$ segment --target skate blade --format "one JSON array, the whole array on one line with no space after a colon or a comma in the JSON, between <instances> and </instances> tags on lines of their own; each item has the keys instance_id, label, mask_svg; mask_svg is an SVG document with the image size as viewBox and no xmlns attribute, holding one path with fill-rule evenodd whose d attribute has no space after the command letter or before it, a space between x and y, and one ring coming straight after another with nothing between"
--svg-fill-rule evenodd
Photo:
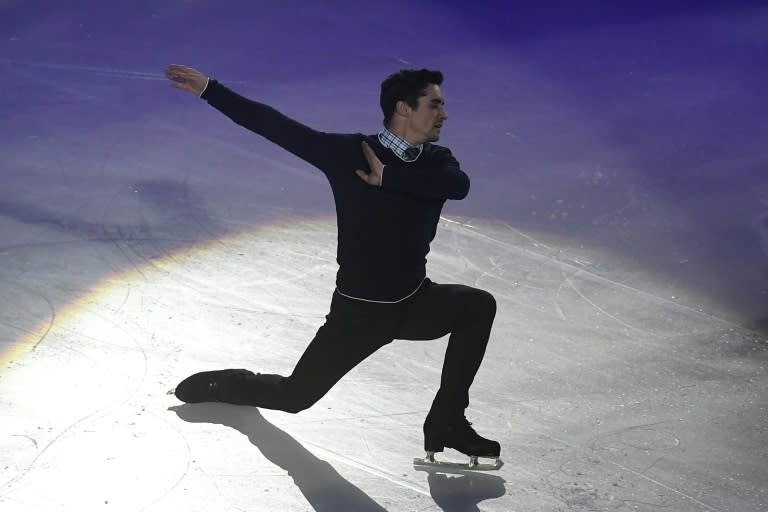
<instances>
[{"instance_id":1,"label":"skate blade","mask_svg":"<svg viewBox=\"0 0 768 512\"><path fill-rule=\"evenodd\" d=\"M490 463L481 463L477 461L478 457L471 457L469 463L460 463L435 460L434 457L428 454L425 458L413 458L414 469L425 471L442 471L455 472L478 471L495 471L500 469L504 464L502 460L498 457L488 457L494 461Z\"/></svg>"}]
</instances>

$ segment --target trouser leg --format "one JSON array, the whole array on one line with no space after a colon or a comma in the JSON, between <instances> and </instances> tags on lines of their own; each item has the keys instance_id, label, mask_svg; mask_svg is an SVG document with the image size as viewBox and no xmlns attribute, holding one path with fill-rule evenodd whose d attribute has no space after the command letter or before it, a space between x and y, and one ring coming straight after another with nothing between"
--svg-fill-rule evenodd
<instances>
[{"instance_id":1,"label":"trouser leg","mask_svg":"<svg viewBox=\"0 0 768 512\"><path fill-rule=\"evenodd\" d=\"M392 341L394 333L393 311L381 305L359 302L334 294L330 312L326 318L326 322L320 329L301 357L290 376L255 374L246 377L243 388L248 405L294 413L308 408L321 398L347 373L358 364L384 345Z\"/></svg>"},{"instance_id":2,"label":"trouser leg","mask_svg":"<svg viewBox=\"0 0 768 512\"><path fill-rule=\"evenodd\" d=\"M485 291L462 285L440 285L427 280L419 291L408 303L405 317L396 335L398 339L425 340L438 338L450 333L442 370L440 388L433 402L428 418L454 418L462 415L469 402L469 389L480 366L484 356L496 310L496 304L492 295Z\"/></svg>"}]
</instances>

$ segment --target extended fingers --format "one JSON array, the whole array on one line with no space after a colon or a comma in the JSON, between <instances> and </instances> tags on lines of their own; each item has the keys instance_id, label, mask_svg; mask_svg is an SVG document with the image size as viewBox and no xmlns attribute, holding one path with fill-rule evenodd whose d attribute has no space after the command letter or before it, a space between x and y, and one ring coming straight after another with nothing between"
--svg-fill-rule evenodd
<instances>
[{"instance_id":1,"label":"extended fingers","mask_svg":"<svg viewBox=\"0 0 768 512\"><path fill-rule=\"evenodd\" d=\"M199 71L189 67L176 64L170 64L165 71L165 76L169 79L181 83L194 81L200 75Z\"/></svg>"},{"instance_id":2,"label":"extended fingers","mask_svg":"<svg viewBox=\"0 0 768 512\"><path fill-rule=\"evenodd\" d=\"M166 72L169 72L181 74L189 74L195 71L193 68L186 66L175 64L171 64L166 68Z\"/></svg>"},{"instance_id":3,"label":"extended fingers","mask_svg":"<svg viewBox=\"0 0 768 512\"><path fill-rule=\"evenodd\" d=\"M382 164L375 153L365 141L362 141L362 147L363 153L369 165L369 168L374 172L378 172L378 167Z\"/></svg>"},{"instance_id":4,"label":"extended fingers","mask_svg":"<svg viewBox=\"0 0 768 512\"><path fill-rule=\"evenodd\" d=\"M173 81L182 83L186 82L189 75L186 71L179 69L174 68L173 66L169 66L165 71L165 76L169 79Z\"/></svg>"},{"instance_id":5,"label":"extended fingers","mask_svg":"<svg viewBox=\"0 0 768 512\"><path fill-rule=\"evenodd\" d=\"M373 160L371 159L375 158L375 154L366 141L362 141L362 148L364 155L370 164L371 164Z\"/></svg>"}]
</instances>

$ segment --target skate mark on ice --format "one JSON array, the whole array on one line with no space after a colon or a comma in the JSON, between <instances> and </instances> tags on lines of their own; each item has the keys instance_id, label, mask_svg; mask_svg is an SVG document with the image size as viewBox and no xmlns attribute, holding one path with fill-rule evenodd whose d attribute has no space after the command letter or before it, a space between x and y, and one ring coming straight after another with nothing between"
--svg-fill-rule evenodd
<instances>
[{"instance_id":1,"label":"skate mark on ice","mask_svg":"<svg viewBox=\"0 0 768 512\"><path fill-rule=\"evenodd\" d=\"M553 305L558 315L562 320L567 321L567 318L560 304L560 297L564 288L567 283L568 279L563 269L561 270L562 279L555 293L555 296L553 300Z\"/></svg>"},{"instance_id":2,"label":"skate mark on ice","mask_svg":"<svg viewBox=\"0 0 768 512\"><path fill-rule=\"evenodd\" d=\"M645 451L664 451L680 446L680 439L672 432L665 430L658 430L649 426L638 426L625 429L618 433L619 441L626 446ZM663 423L657 423L652 425L654 426Z\"/></svg>"},{"instance_id":3,"label":"skate mark on ice","mask_svg":"<svg viewBox=\"0 0 768 512\"><path fill-rule=\"evenodd\" d=\"M472 286L480 288L483 278L489 276L499 280L508 285L513 286L518 284L509 279L504 277L501 273L493 272L496 270L502 270L503 262L498 263L492 254L488 257L492 267L488 269L482 267L466 256L460 245L456 240L460 231L451 230L452 237L454 241L451 247L469 267L477 271L479 274L475 279ZM475 228L469 224L463 224L453 221L449 221L461 227L474 230ZM538 289L539 288L531 287L530 288Z\"/></svg>"},{"instance_id":4,"label":"skate mark on ice","mask_svg":"<svg viewBox=\"0 0 768 512\"><path fill-rule=\"evenodd\" d=\"M319 452L322 457L335 461L384 479L394 484L426 496L431 497L430 492L426 489L401 478L393 473L376 468L353 457L342 455L305 440L301 440L301 443L310 447L315 451Z\"/></svg>"},{"instance_id":5,"label":"skate mark on ice","mask_svg":"<svg viewBox=\"0 0 768 512\"><path fill-rule=\"evenodd\" d=\"M143 506L140 510L143 511L148 509L163 499L176 489L187 476L189 473L192 460L192 451L188 441L180 429L167 420L156 413L148 412L149 415L166 424L170 430L175 432L179 438L183 441L186 449L186 459L185 466L180 475L172 484L155 499ZM216 484L214 484L221 495L221 493Z\"/></svg>"},{"instance_id":6,"label":"skate mark on ice","mask_svg":"<svg viewBox=\"0 0 768 512\"><path fill-rule=\"evenodd\" d=\"M137 391L146 379L148 372L148 355L143 345L129 332L115 321L111 315L108 316L96 311L88 310L89 313L99 318L103 321L111 325L124 336L139 350L142 358L142 375L133 392ZM104 340L101 338L91 338L100 341Z\"/></svg>"},{"instance_id":7,"label":"skate mark on ice","mask_svg":"<svg viewBox=\"0 0 768 512\"><path fill-rule=\"evenodd\" d=\"M613 461L607 461L611 464L618 467L623 470L658 486L674 493L712 512L728 512L726 511L709 505L684 492L663 483L655 479L626 467Z\"/></svg>"},{"instance_id":8,"label":"skate mark on ice","mask_svg":"<svg viewBox=\"0 0 768 512\"><path fill-rule=\"evenodd\" d=\"M645 424L635 425L596 435L589 440L588 444L592 453L614 450L616 445L633 449L644 453L655 452L663 452L667 454L671 450L680 446L681 441L671 430L656 428L662 425L673 423L669 421L661 421ZM643 470L644 474L652 465Z\"/></svg>"},{"instance_id":9,"label":"skate mark on ice","mask_svg":"<svg viewBox=\"0 0 768 512\"><path fill-rule=\"evenodd\" d=\"M437 393L434 389L424 382L424 374L413 370L397 360L394 359L388 362L401 372L408 374L412 381L419 385L432 394ZM434 365L428 365L420 363L416 358L411 358L408 363L415 364L419 364L422 369L422 373L425 368L434 369Z\"/></svg>"},{"instance_id":10,"label":"skate mark on ice","mask_svg":"<svg viewBox=\"0 0 768 512\"><path fill-rule=\"evenodd\" d=\"M440 221L442 221L448 224L454 225L465 228L473 229L476 227L470 224L471 220L467 222L461 222L442 215L440 217Z\"/></svg>"},{"instance_id":11,"label":"skate mark on ice","mask_svg":"<svg viewBox=\"0 0 768 512\"><path fill-rule=\"evenodd\" d=\"M45 328L45 331L41 334L40 338L36 341L31 350L36 351L38 347L48 336L56 322L57 318L57 313L56 309L47 297L43 295L40 295L48 305L50 309L50 315L49 320Z\"/></svg>"},{"instance_id":12,"label":"skate mark on ice","mask_svg":"<svg viewBox=\"0 0 768 512\"><path fill-rule=\"evenodd\" d=\"M122 300L120 304L113 312L115 314L120 313L127 303L131 295L132 288L130 283L125 283L125 293Z\"/></svg>"},{"instance_id":13,"label":"skate mark on ice","mask_svg":"<svg viewBox=\"0 0 768 512\"><path fill-rule=\"evenodd\" d=\"M157 268L155 264L146 258L138 254L134 248L129 244L127 244L127 249L119 238L113 242L114 247L121 253L122 253L126 261L131 267L131 272L140 276L144 282L150 282L143 270L143 268ZM135 260L137 257L142 263L142 265L137 264ZM130 254L134 255L132 258Z\"/></svg>"},{"instance_id":14,"label":"skate mark on ice","mask_svg":"<svg viewBox=\"0 0 768 512\"><path fill-rule=\"evenodd\" d=\"M601 462L610 464L632 475L671 492L700 506L711 512L728 512L724 510L714 507L703 502L683 491L665 484L660 481L604 457L593 453L589 456L594 460ZM539 435L549 438L556 442L573 450L578 452L578 447L566 441L540 431Z\"/></svg>"},{"instance_id":15,"label":"skate mark on ice","mask_svg":"<svg viewBox=\"0 0 768 512\"><path fill-rule=\"evenodd\" d=\"M364 419L369 419L392 418L400 416L414 416L424 414L424 410L417 410L415 411L409 411L396 413L361 415L336 417L307 420L296 420L290 421L290 425L297 426L320 423L321 424L332 422L356 421Z\"/></svg>"},{"instance_id":16,"label":"skate mark on ice","mask_svg":"<svg viewBox=\"0 0 768 512\"><path fill-rule=\"evenodd\" d=\"M35 352L40 344L46 339L52 330L57 320L57 311L55 307L48 297L34 289L30 288L19 283L10 283L14 286L16 286L33 297L37 297L47 304L49 312L48 318L44 327L41 326L43 320L34 321L32 329L27 329L8 323L2 323L23 333L23 338L38 333L43 328L42 333L38 335L38 338L31 347L31 351Z\"/></svg>"},{"instance_id":17,"label":"skate mark on ice","mask_svg":"<svg viewBox=\"0 0 768 512\"><path fill-rule=\"evenodd\" d=\"M7 493L13 490L13 485L18 482L31 473L36 466L41 457L55 444L63 437L79 425L107 409L106 407L91 412L75 421L61 431L39 451L26 468L22 469L19 474L0 485L0 497L5 497Z\"/></svg>"},{"instance_id":18,"label":"skate mark on ice","mask_svg":"<svg viewBox=\"0 0 768 512\"><path fill-rule=\"evenodd\" d=\"M118 404L127 402L123 399L114 402L104 407L99 408L75 421L61 431L42 448L35 456L26 468L25 468L17 475L1 485L0 486L0 497L5 496L7 491L10 491L14 484L18 482L32 472L40 459L49 449L66 435L78 426L99 414L101 414ZM90 313L108 323L111 324L131 341L139 350L141 354L143 362L141 379L133 391L135 393L146 379L148 370L148 361L147 354L142 345L132 335L122 328L112 319L98 313L91 311ZM51 329L49 328L45 334L35 346L37 346L47 336ZM52 329L53 320L50 325Z\"/></svg>"},{"instance_id":19,"label":"skate mark on ice","mask_svg":"<svg viewBox=\"0 0 768 512\"><path fill-rule=\"evenodd\" d=\"M508 278L502 277L503 269L502 267L503 263L497 263L492 254L490 255L489 260L491 264L491 269L485 270L475 279L474 284L475 287L480 287L483 278L489 276L499 280L508 285L514 287L516 283ZM530 288L535 288L528 286L524 286Z\"/></svg>"},{"instance_id":20,"label":"skate mark on ice","mask_svg":"<svg viewBox=\"0 0 768 512\"><path fill-rule=\"evenodd\" d=\"M364 428L361 433L361 438L366 448L366 450L369 456L373 459L375 458L375 457L372 451L368 442L368 437Z\"/></svg>"},{"instance_id":21,"label":"skate mark on ice","mask_svg":"<svg viewBox=\"0 0 768 512\"><path fill-rule=\"evenodd\" d=\"M26 434L11 434L10 437L18 437L26 439L30 441L34 446L35 450L39 448L37 440L31 436Z\"/></svg>"},{"instance_id":22,"label":"skate mark on ice","mask_svg":"<svg viewBox=\"0 0 768 512\"><path fill-rule=\"evenodd\" d=\"M259 450L266 460L285 471L310 504L314 506L322 504L327 508L329 502L339 505L346 505L346 508L338 507L333 510L345 509L383 512L385 509L359 488L344 478L329 462L320 458L307 448L311 443L300 442L289 434L266 420L256 408L244 409L240 407L223 404L186 404L167 408L177 414L181 420L191 423L207 423L223 425L238 431L246 436L252 445ZM353 466L354 462L319 446L311 445L313 450Z\"/></svg>"},{"instance_id":23,"label":"skate mark on ice","mask_svg":"<svg viewBox=\"0 0 768 512\"><path fill-rule=\"evenodd\" d=\"M496 238L477 230L466 230L469 234L500 246L506 250L521 252L537 260L552 263L571 271L575 274L580 273L598 281L626 291L636 296L646 298L658 305L670 306L705 318L710 321L735 328L741 328L741 326L733 322L717 316L662 297L595 273L583 267L583 263L577 260L577 264L550 256L543 255L531 250L520 248L513 244ZM546 244L535 242L541 246L549 248ZM521 233L524 237L534 240L533 238ZM509 228L516 232L514 228Z\"/></svg>"},{"instance_id":24,"label":"skate mark on ice","mask_svg":"<svg viewBox=\"0 0 768 512\"><path fill-rule=\"evenodd\" d=\"M576 286L570 278L565 277L567 284L586 302L595 309L620 324L634 331L642 333L645 331L634 326L609 313L604 309L598 305L593 302L582 293Z\"/></svg>"},{"instance_id":25,"label":"skate mark on ice","mask_svg":"<svg viewBox=\"0 0 768 512\"><path fill-rule=\"evenodd\" d=\"M162 81L166 78L162 74L153 72L143 72L124 69L105 67L85 66L79 65L44 62L25 61L21 61L9 59L3 59L2 63L16 67L37 68L51 70L78 71L88 73L116 76L122 78ZM17 69L16 73L20 73Z\"/></svg>"}]
</instances>

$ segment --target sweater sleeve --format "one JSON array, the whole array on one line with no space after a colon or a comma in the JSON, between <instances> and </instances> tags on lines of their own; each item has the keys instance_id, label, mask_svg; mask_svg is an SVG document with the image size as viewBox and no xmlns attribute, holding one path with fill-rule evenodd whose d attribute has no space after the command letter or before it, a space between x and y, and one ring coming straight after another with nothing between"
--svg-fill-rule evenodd
<instances>
[{"instance_id":1,"label":"sweater sleeve","mask_svg":"<svg viewBox=\"0 0 768 512\"><path fill-rule=\"evenodd\" d=\"M333 135L315 130L286 116L268 105L251 100L236 93L213 79L210 79L201 97L212 106L224 114L236 123L260 135L320 169L327 170L327 163L332 147Z\"/></svg>"},{"instance_id":2,"label":"sweater sleeve","mask_svg":"<svg viewBox=\"0 0 768 512\"><path fill-rule=\"evenodd\" d=\"M431 159L424 163L416 163L408 165L385 165L381 185L384 189L432 199L448 199L461 200L468 194L470 183L469 177L462 171L458 162L447 148L439 148Z\"/></svg>"}]
</instances>

